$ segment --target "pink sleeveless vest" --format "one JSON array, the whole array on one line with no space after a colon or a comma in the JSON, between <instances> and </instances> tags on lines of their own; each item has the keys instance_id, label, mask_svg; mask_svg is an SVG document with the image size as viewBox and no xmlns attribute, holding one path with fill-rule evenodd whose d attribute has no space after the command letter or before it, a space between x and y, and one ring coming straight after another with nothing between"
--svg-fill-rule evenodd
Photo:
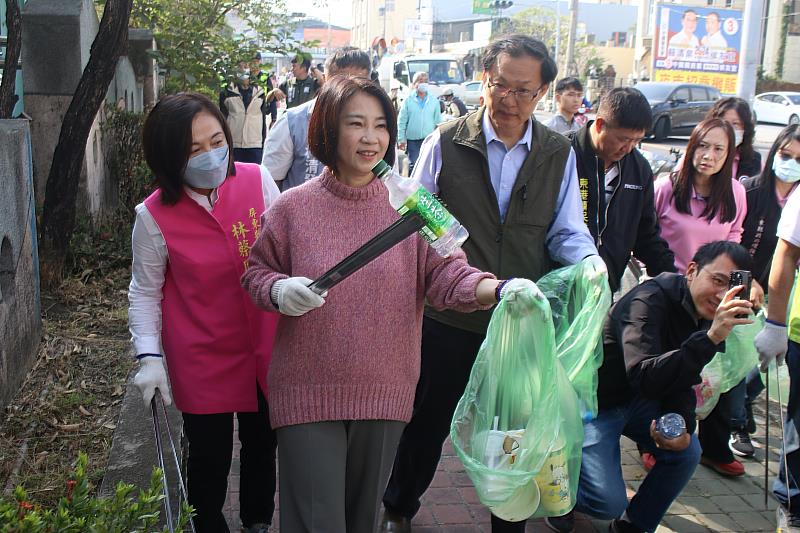
<instances>
[{"instance_id":1,"label":"pink sleeveless vest","mask_svg":"<svg viewBox=\"0 0 800 533\"><path fill-rule=\"evenodd\" d=\"M258 310L239 282L247 264L250 249L260 232L260 216L265 210L259 165L236 163L236 175L228 177L218 190L218 201L210 213L184 193L174 206L162 205L159 189L144 201L163 235L169 256L163 290L161 339L166 358L171 387L177 408L183 412L194 414L257 411L256 381L266 397L267 393L266 377L279 315Z\"/></svg>"}]
</instances>

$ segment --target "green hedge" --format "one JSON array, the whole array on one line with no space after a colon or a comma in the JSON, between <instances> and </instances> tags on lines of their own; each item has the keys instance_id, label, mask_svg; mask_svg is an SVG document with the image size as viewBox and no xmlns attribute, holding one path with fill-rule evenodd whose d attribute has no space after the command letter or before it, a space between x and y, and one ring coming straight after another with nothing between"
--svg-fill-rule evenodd
<instances>
[{"instance_id":1,"label":"green hedge","mask_svg":"<svg viewBox=\"0 0 800 533\"><path fill-rule=\"evenodd\" d=\"M99 498L91 495L92 488L87 479L86 470L88 460L86 454L80 454L72 477L65 488L65 494L52 510L29 504L26 491L21 487L17 487L12 500L0 497L0 533L128 533L133 532L150 533L156 531L164 498L161 491L161 470L154 469L148 489L137 491L133 485L119 483L113 496L106 498ZM183 531L192 510L184 503L176 531ZM160 531L166 533L166 528Z\"/></svg>"}]
</instances>

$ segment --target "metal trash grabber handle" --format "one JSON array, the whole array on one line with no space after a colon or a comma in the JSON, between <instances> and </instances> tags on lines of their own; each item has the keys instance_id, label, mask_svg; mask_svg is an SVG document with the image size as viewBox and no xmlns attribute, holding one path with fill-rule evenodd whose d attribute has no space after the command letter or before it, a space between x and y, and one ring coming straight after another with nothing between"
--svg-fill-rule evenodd
<instances>
[{"instance_id":1,"label":"metal trash grabber handle","mask_svg":"<svg viewBox=\"0 0 800 533\"><path fill-rule=\"evenodd\" d=\"M345 279L370 262L406 238L425 226L425 222L415 211L403 216L351 254L311 283L308 288L320 295Z\"/></svg>"},{"instance_id":2,"label":"metal trash grabber handle","mask_svg":"<svg viewBox=\"0 0 800 533\"><path fill-rule=\"evenodd\" d=\"M178 478L180 500L185 501L188 505L188 496L181 470L181 467L174 441L170 430L166 408L160 393L157 389L151 401L151 409L159 467L162 473L162 493L164 497L164 503L166 519L170 533L175 532L169 494L168 483L166 472L161 434L159 415L156 398L159 398L164 419L165 429L167 433ZM192 519L190 515L188 522L192 533L196 533L195 527Z\"/></svg>"}]
</instances>

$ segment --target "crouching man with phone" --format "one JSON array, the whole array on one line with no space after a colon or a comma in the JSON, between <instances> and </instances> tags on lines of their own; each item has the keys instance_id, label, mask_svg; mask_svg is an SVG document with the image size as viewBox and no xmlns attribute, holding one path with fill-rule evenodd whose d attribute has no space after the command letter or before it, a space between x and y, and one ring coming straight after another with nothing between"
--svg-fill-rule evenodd
<instances>
[{"instance_id":1,"label":"crouching man with phone","mask_svg":"<svg viewBox=\"0 0 800 533\"><path fill-rule=\"evenodd\" d=\"M691 478L700 459L701 450L695 431L695 395L692 386L701 382L700 371L717 353L724 351L726 339L734 326L750 323L751 303L736 296L745 288L740 285L729 288L732 272L750 269L752 258L741 245L727 241L717 241L701 246L689 264L685 274L664 273L643 283L629 292L610 309L603 331L604 361L599 371L598 396L599 412L595 419L585 423L583 454L576 510L601 519L611 520L610 532L654 532L666 511ZM629 504L621 469L620 435L629 437L656 457L655 465ZM565 516L546 519L547 525L555 531L572 532L574 521L572 513Z\"/></svg>"}]
</instances>

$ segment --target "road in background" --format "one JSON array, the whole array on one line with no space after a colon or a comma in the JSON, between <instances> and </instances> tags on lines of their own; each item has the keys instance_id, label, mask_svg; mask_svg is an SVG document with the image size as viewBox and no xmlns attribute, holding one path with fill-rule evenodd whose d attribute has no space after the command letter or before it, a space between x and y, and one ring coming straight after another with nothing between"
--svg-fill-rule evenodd
<instances>
[{"instance_id":1,"label":"road in background","mask_svg":"<svg viewBox=\"0 0 800 533\"><path fill-rule=\"evenodd\" d=\"M759 123L756 127L756 132L754 146L762 155L762 161L765 160L769 150L778 134L785 126L775 124ZM671 148L677 148L684 151L688 142L688 136L675 136L670 137L663 141L657 142L650 139L645 140L642 144L642 148L646 149L659 154L668 155ZM540 112L536 111L535 116L540 122L545 122L552 117L552 113ZM593 114L589 116L593 119Z\"/></svg>"}]
</instances>

